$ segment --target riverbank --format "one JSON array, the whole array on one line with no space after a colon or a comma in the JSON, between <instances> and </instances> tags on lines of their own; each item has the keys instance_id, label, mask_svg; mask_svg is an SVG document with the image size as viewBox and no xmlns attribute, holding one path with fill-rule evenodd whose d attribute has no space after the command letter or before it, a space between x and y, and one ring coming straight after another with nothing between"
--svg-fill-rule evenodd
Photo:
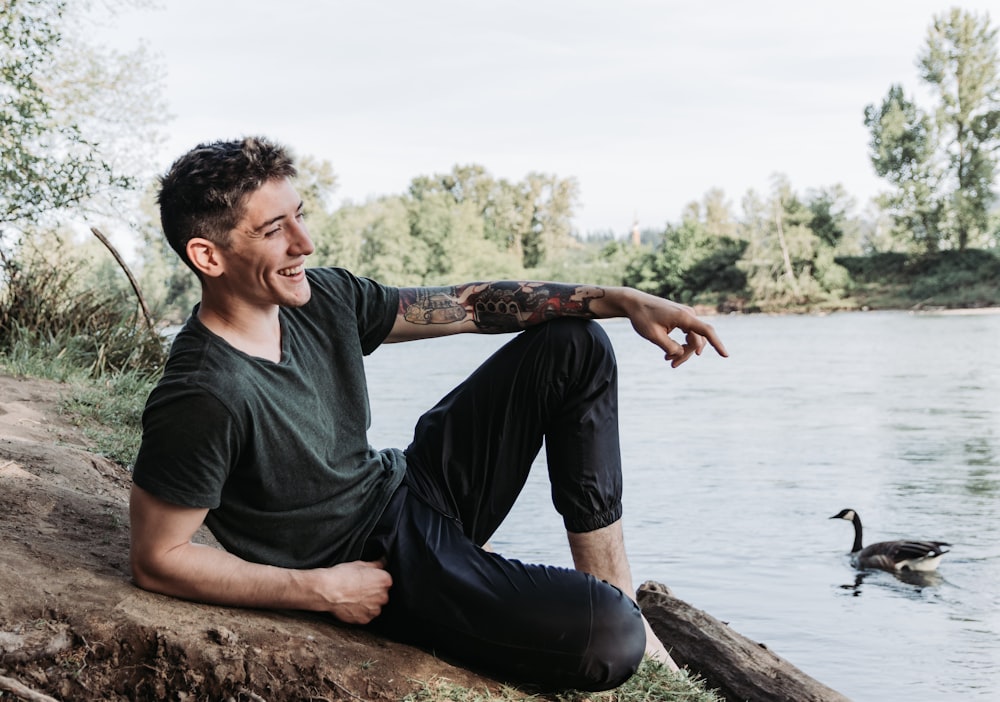
<instances>
[{"instance_id":1,"label":"riverbank","mask_svg":"<svg viewBox=\"0 0 1000 702\"><path fill-rule=\"evenodd\" d=\"M442 700L541 700L558 698L531 697L425 652L322 617L299 612L270 612L202 605L145 592L131 584L128 561L128 470L94 451L93 441L60 410L71 388L55 381L10 376L0 371L0 490L4 496L4 513L0 521L0 681L0 689L26 700L72 699L76 701L222 699L280 702L287 700L407 700L411 702ZM674 676L646 663L631 691L603 695L563 694L557 700L607 702L650 699L637 685L658 685L664 697L707 702L717 699L692 678ZM207 532L199 538L211 544Z\"/></svg>"}]
</instances>

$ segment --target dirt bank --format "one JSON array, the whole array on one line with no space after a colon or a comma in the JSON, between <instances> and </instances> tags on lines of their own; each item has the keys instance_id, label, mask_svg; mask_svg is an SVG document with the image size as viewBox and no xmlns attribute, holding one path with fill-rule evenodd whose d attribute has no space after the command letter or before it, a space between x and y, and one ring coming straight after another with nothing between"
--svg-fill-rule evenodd
<instances>
[{"instance_id":1,"label":"dirt bank","mask_svg":"<svg viewBox=\"0 0 1000 702\"><path fill-rule=\"evenodd\" d=\"M58 400L65 388L55 382L0 377L0 675L46 695L66 700L335 700L399 700L429 681L443 678L462 685L496 687L495 683L416 650L325 619L304 614L223 608L178 601L139 590L131 583L127 560L128 538L127 503L129 476L123 468L88 451L86 438L57 415Z\"/></svg>"}]
</instances>

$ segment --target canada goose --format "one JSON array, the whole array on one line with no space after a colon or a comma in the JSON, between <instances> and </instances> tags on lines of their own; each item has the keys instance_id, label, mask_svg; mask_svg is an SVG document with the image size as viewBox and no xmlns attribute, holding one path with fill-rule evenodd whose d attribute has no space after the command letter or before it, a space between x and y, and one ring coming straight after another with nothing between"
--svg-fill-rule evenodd
<instances>
[{"instance_id":1,"label":"canada goose","mask_svg":"<svg viewBox=\"0 0 1000 702\"><path fill-rule=\"evenodd\" d=\"M852 564L858 569L875 568L890 571L934 571L940 559L947 552L941 548L950 545L949 543L937 541L923 541L901 540L879 542L862 548L862 523L855 509L846 508L829 519L843 519L853 523L855 534L854 542L851 551Z\"/></svg>"}]
</instances>

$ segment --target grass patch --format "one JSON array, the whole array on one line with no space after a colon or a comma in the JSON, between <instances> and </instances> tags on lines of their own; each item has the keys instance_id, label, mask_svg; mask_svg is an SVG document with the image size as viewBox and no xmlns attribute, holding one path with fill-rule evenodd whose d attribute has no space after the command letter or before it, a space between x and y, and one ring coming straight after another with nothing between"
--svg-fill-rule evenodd
<instances>
[{"instance_id":1,"label":"grass patch","mask_svg":"<svg viewBox=\"0 0 1000 702\"><path fill-rule=\"evenodd\" d=\"M88 369L82 369L64 355L50 353L49 348L27 345L15 345L0 356L0 370L15 377L32 377L58 381L66 386L58 407L61 414L81 430L92 443L94 451L130 468L141 440L141 417L146 399L158 379L159 371L121 371L94 378Z\"/></svg>"},{"instance_id":2,"label":"grass patch","mask_svg":"<svg viewBox=\"0 0 1000 702\"><path fill-rule=\"evenodd\" d=\"M158 379L158 374L140 371L125 371L119 373L109 374L97 379L86 377L77 378L71 383L69 391L60 406L60 411L83 430L85 436L93 442L97 452L130 469L136 455L141 439L141 419L146 399Z\"/></svg>"},{"instance_id":3,"label":"grass patch","mask_svg":"<svg viewBox=\"0 0 1000 702\"><path fill-rule=\"evenodd\" d=\"M707 688L700 679L686 672L676 673L646 657L635 675L618 688L604 692L569 691L555 694L530 694L515 688L503 687L496 691L466 688L441 679L434 679L424 684L420 690L405 697L402 702L722 702L723 698Z\"/></svg>"},{"instance_id":4,"label":"grass patch","mask_svg":"<svg viewBox=\"0 0 1000 702\"><path fill-rule=\"evenodd\" d=\"M850 272L852 280L850 299L858 302L857 306L879 309L916 309L928 307L970 308L1000 305L1000 255L993 250L940 251L933 254L908 255L899 253L886 253L860 257L844 257L836 260Z\"/></svg>"}]
</instances>

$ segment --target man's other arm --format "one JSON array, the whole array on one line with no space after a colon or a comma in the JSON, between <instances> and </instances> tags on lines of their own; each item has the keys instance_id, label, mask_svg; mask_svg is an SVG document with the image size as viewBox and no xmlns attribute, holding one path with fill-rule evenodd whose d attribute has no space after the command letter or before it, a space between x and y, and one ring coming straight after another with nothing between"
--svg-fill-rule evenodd
<instances>
[{"instance_id":1,"label":"man's other arm","mask_svg":"<svg viewBox=\"0 0 1000 702\"><path fill-rule=\"evenodd\" d=\"M392 578L378 562L349 562L326 568L296 570L252 563L214 547L195 544L191 540L207 514L207 509L181 507L164 501L133 484L130 501L131 541L130 560L133 577L138 586L151 591L200 602L245 607L327 611L346 623L365 624L377 616L388 599Z\"/></svg>"}]
</instances>

